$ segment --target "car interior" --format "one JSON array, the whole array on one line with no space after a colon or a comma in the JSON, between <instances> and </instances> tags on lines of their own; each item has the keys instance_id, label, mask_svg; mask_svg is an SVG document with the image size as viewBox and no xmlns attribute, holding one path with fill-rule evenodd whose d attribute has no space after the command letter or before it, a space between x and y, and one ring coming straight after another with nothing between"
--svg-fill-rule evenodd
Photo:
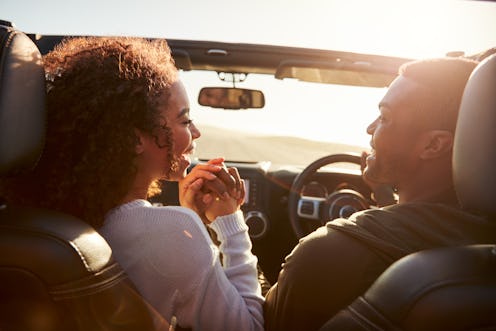
<instances>
[{"instance_id":1,"label":"car interior","mask_svg":"<svg viewBox=\"0 0 496 331\"><path fill-rule=\"evenodd\" d=\"M362 181L359 168L360 160L358 149L335 152L332 157L319 157L304 170L285 164L276 164L265 159L249 160L232 158L226 159L226 165L237 168L248 189L246 200L242 207L253 244L253 252L258 256L260 267L271 284L276 281L283 260L301 238L332 218L366 208L374 204L369 187ZM407 58L281 46L189 40L167 39L177 67L181 72L206 71L231 76L232 87L203 87L198 94L198 103L226 111L261 107L265 102L263 92L255 89L246 89L235 86L249 74L263 74L278 80L288 79L316 83L351 85L370 87L387 87L395 77L399 66L411 59ZM52 49L66 37L62 35L43 35L28 33L43 56ZM177 183L163 182L163 193L150 199L154 204L178 205ZM248 98L236 98L229 104L211 97L216 93L225 93ZM281 148L287 149L291 142L283 141ZM348 164L352 167L332 167L338 164ZM223 144L221 141L211 141L213 145ZM239 155L247 152L239 146ZM206 160L198 159L193 165ZM244 105L240 100L249 100ZM323 191L332 193L328 197ZM209 146L201 145L199 150ZM257 140L249 138L255 144Z\"/></svg>"},{"instance_id":2,"label":"car interior","mask_svg":"<svg viewBox=\"0 0 496 331\"><path fill-rule=\"evenodd\" d=\"M0 330L153 330L157 317L140 297L123 271L113 259L111 249L98 232L82 220L50 210L35 210L0 202ZM325 324L321 330L496 330L496 245L480 245L424 251L410 255L396 262L378 278L369 290ZM340 162L360 164L359 154L337 153L318 159L302 170L284 167L273 168L265 162L250 163L231 160L227 165L238 167L241 176L248 185L248 195L243 209L253 243L253 251L259 258L260 265L270 282L274 282L284 257L301 238L321 224L324 219L349 216L353 212L374 206L370 190L361 179L359 170L322 170L328 165ZM28 171L33 167L43 150L45 85L41 57L61 40L63 36L40 36L21 32L7 21L0 21L0 176L8 176ZM332 82L338 71L340 83L360 81L365 86L387 86L395 76L398 66L410 59L396 57L368 56L365 68L363 55L330 51L308 50L277 46L252 47L243 44L209 43L169 40L177 67L183 70L202 69L223 72L244 72L243 65L255 57L259 59L256 70L279 77L290 77L310 81ZM496 217L496 208L492 198L496 180L492 170L496 164L496 152L493 147L496 137L493 125L496 120L496 54L481 62L470 78L462 101L455 143L453 165L456 190L464 207L491 218ZM178 204L176 184L165 183L164 194L154 198L154 202L167 205ZM319 188L310 185L315 182L325 183L332 193L324 200L311 192ZM248 106L264 101L255 89L238 92L249 97ZM217 53L224 49L229 49L230 63ZM236 109L245 107L243 103L220 107Z\"/></svg>"}]
</instances>

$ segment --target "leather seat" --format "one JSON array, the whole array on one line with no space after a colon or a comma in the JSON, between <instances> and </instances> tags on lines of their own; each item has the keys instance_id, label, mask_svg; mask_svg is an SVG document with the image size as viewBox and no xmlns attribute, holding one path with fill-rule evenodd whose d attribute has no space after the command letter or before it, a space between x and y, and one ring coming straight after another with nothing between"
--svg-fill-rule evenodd
<instances>
[{"instance_id":1,"label":"leather seat","mask_svg":"<svg viewBox=\"0 0 496 331\"><path fill-rule=\"evenodd\" d=\"M94 229L79 219L53 211L14 206L0 201L0 330L153 330L152 314L112 256L112 251L106 242ZM45 82L41 56L31 39L7 22L0 21L0 176L7 176L28 171L35 165L42 151L45 131Z\"/></svg>"},{"instance_id":2,"label":"leather seat","mask_svg":"<svg viewBox=\"0 0 496 331\"><path fill-rule=\"evenodd\" d=\"M390 266L363 295L328 321L320 330L496 330L496 245L474 245L423 251L407 256ZM462 100L455 138L453 162L454 182L458 197L462 205L466 208L496 221L496 204L494 200L496 187L496 83L496 55L492 55L479 64L472 74L466 86Z\"/></svg>"}]
</instances>

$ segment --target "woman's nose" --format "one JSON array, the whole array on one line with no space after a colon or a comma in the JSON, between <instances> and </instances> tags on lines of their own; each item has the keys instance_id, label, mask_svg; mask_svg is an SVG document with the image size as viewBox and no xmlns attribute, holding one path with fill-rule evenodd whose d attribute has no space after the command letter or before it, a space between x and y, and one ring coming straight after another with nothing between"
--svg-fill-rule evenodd
<instances>
[{"instance_id":1,"label":"woman's nose","mask_svg":"<svg viewBox=\"0 0 496 331\"><path fill-rule=\"evenodd\" d=\"M192 138L195 139L199 138L201 135L201 133L199 129L198 129L194 123L192 123L191 128L191 130Z\"/></svg>"}]
</instances>

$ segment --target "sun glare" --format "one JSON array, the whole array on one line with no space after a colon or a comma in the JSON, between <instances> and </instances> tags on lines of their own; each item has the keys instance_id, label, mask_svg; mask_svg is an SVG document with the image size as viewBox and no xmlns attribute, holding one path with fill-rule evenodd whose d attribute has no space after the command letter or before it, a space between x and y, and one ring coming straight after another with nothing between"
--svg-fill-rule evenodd
<instances>
[{"instance_id":1,"label":"sun glare","mask_svg":"<svg viewBox=\"0 0 496 331\"><path fill-rule=\"evenodd\" d=\"M481 36L480 31L496 31L496 6L478 1L458 1L454 0L434 1L384 1L332 1L321 4L326 8L321 8L304 17L300 17L302 26L311 26L315 32L307 35L309 46L313 47L325 45L325 48L388 55L393 55L413 58L442 56L451 51L464 51L468 54L473 54L479 52L496 44L496 38L492 38L494 43L484 46L483 38L488 39L487 35Z\"/></svg>"}]
</instances>

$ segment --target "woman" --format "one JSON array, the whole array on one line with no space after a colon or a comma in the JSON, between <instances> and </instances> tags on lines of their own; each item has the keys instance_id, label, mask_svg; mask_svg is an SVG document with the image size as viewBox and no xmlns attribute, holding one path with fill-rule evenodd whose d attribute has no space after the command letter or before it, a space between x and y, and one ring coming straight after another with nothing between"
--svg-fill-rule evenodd
<instances>
[{"instance_id":1,"label":"woman","mask_svg":"<svg viewBox=\"0 0 496 331\"><path fill-rule=\"evenodd\" d=\"M117 260L125 270L142 295L167 322L185 328L208 330L263 330L262 297L257 277L257 258L251 254L251 245L240 207L245 194L243 184L235 168L225 169L221 158L196 166L190 173L186 174L199 132L189 117L189 103L166 42L152 42L137 38L76 38L67 40L45 57L47 85L48 128L45 154L29 179L30 192L25 192L27 185L16 184L24 199L31 199L32 204L46 206L76 215L96 227L110 244ZM158 191L158 179L179 181L179 197L182 206L154 207L145 199ZM221 243L218 248L211 240L202 221L215 232Z\"/></svg>"}]
</instances>

